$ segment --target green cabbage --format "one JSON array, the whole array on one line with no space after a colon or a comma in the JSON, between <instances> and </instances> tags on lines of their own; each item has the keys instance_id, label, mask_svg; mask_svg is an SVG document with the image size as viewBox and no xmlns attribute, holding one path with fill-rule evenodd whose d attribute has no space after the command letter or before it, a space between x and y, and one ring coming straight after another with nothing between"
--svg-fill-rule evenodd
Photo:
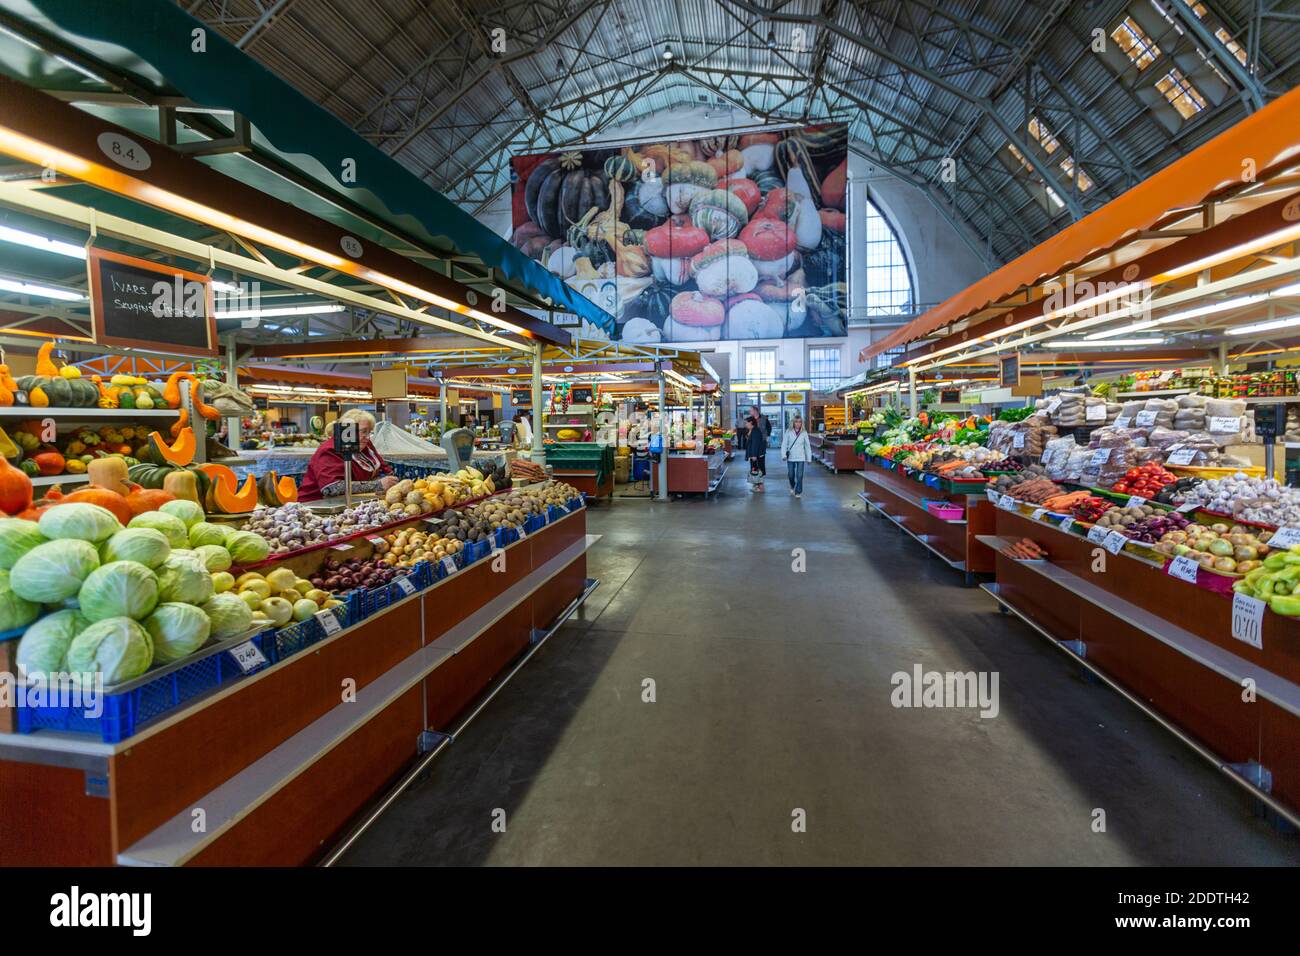
<instances>
[{"instance_id":1,"label":"green cabbage","mask_svg":"<svg viewBox=\"0 0 1300 956\"><path fill-rule=\"evenodd\" d=\"M213 595L213 586L209 572L202 561L195 555L178 555L173 553L157 571L160 601L201 604Z\"/></svg>"},{"instance_id":2,"label":"green cabbage","mask_svg":"<svg viewBox=\"0 0 1300 956\"><path fill-rule=\"evenodd\" d=\"M267 558L270 552L270 543L255 532L233 530L227 533L225 540L225 546L230 553L234 562L242 566L258 562Z\"/></svg>"},{"instance_id":3,"label":"green cabbage","mask_svg":"<svg viewBox=\"0 0 1300 956\"><path fill-rule=\"evenodd\" d=\"M190 526L188 530L188 540L191 547L196 548L205 545L223 545L226 537L225 529L218 525L203 521Z\"/></svg>"},{"instance_id":4,"label":"green cabbage","mask_svg":"<svg viewBox=\"0 0 1300 956\"><path fill-rule=\"evenodd\" d=\"M113 513L100 506L82 502L75 502L51 507L40 516L38 527L41 534L50 539L77 539L98 544L122 529L122 525Z\"/></svg>"},{"instance_id":5,"label":"green cabbage","mask_svg":"<svg viewBox=\"0 0 1300 956\"><path fill-rule=\"evenodd\" d=\"M134 516L129 523L129 527L133 528L142 527L155 529L163 533L167 538L172 548L186 548L189 544L186 525L180 518L158 511L151 511Z\"/></svg>"},{"instance_id":6,"label":"green cabbage","mask_svg":"<svg viewBox=\"0 0 1300 956\"><path fill-rule=\"evenodd\" d=\"M14 592L11 585L9 571L0 570L0 632L24 627L36 619L41 611L40 603L26 600Z\"/></svg>"},{"instance_id":7,"label":"green cabbage","mask_svg":"<svg viewBox=\"0 0 1300 956\"><path fill-rule=\"evenodd\" d=\"M218 639L223 639L237 635L249 630L253 625L252 611L244 601L233 593L227 592L215 595L202 605L202 610L207 614L212 626L212 636Z\"/></svg>"},{"instance_id":8,"label":"green cabbage","mask_svg":"<svg viewBox=\"0 0 1300 956\"><path fill-rule=\"evenodd\" d=\"M178 499L163 504L158 510L163 513L176 517L182 521L188 528L204 520L204 511L199 505L192 501L184 499Z\"/></svg>"},{"instance_id":9,"label":"green cabbage","mask_svg":"<svg viewBox=\"0 0 1300 956\"><path fill-rule=\"evenodd\" d=\"M159 579L147 566L135 561L121 560L103 565L88 576L82 586L78 597L83 615L92 622L114 617L144 618L153 610L159 599Z\"/></svg>"},{"instance_id":10,"label":"green cabbage","mask_svg":"<svg viewBox=\"0 0 1300 956\"><path fill-rule=\"evenodd\" d=\"M211 624L206 613L200 608L190 604L169 602L160 604L142 623L153 641L155 661L160 664L178 660L198 650L207 640L211 631Z\"/></svg>"},{"instance_id":11,"label":"green cabbage","mask_svg":"<svg viewBox=\"0 0 1300 956\"><path fill-rule=\"evenodd\" d=\"M14 518L1 518L0 523L0 569L9 570L20 557L32 548L46 541L46 537L40 533L39 527L35 522Z\"/></svg>"},{"instance_id":12,"label":"green cabbage","mask_svg":"<svg viewBox=\"0 0 1300 956\"><path fill-rule=\"evenodd\" d=\"M230 554L224 547L217 545L203 545L196 549L196 554L210 572L224 571L231 567L233 562Z\"/></svg>"},{"instance_id":13,"label":"green cabbage","mask_svg":"<svg viewBox=\"0 0 1300 956\"><path fill-rule=\"evenodd\" d=\"M44 617L30 625L19 642L16 654L18 667L25 674L49 674L63 671L68 649L74 637L87 627L89 623L77 610L63 610Z\"/></svg>"},{"instance_id":14,"label":"green cabbage","mask_svg":"<svg viewBox=\"0 0 1300 956\"><path fill-rule=\"evenodd\" d=\"M126 528L116 533L100 547L101 562L105 564L120 560L129 560L136 561L152 569L158 567L168 556L171 550L167 537L155 528Z\"/></svg>"},{"instance_id":15,"label":"green cabbage","mask_svg":"<svg viewBox=\"0 0 1300 956\"><path fill-rule=\"evenodd\" d=\"M11 584L17 594L27 600L44 603L55 603L77 595L85 578L100 565L99 555L94 545L86 541L74 540L54 540L35 546L16 562L11 572Z\"/></svg>"},{"instance_id":16,"label":"green cabbage","mask_svg":"<svg viewBox=\"0 0 1300 956\"><path fill-rule=\"evenodd\" d=\"M140 624L128 617L112 617L91 624L74 637L68 649L66 661L68 671L80 674L101 673L105 684L110 686L130 680L143 674L151 665L153 658L152 638Z\"/></svg>"}]
</instances>

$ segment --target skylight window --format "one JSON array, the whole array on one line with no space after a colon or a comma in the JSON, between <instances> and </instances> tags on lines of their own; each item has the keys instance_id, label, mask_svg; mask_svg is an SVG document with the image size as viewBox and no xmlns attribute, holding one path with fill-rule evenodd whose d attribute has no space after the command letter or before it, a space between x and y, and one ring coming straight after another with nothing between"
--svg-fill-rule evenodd
<instances>
[{"instance_id":1,"label":"skylight window","mask_svg":"<svg viewBox=\"0 0 1300 956\"><path fill-rule=\"evenodd\" d=\"M1203 3L1198 0L1178 0L1190 9L1198 19L1206 23L1215 37L1238 61L1244 67L1248 61L1248 54L1244 47L1234 39L1230 32L1220 23L1213 16Z\"/></svg>"},{"instance_id":2,"label":"skylight window","mask_svg":"<svg viewBox=\"0 0 1300 956\"><path fill-rule=\"evenodd\" d=\"M1186 77L1175 67L1155 83L1156 87L1166 99L1184 119L1188 119L1206 108L1207 102L1204 97Z\"/></svg>"},{"instance_id":3,"label":"skylight window","mask_svg":"<svg viewBox=\"0 0 1300 956\"><path fill-rule=\"evenodd\" d=\"M1132 17L1126 17L1112 33L1112 37L1123 51L1141 72L1161 55L1159 48Z\"/></svg>"},{"instance_id":4,"label":"skylight window","mask_svg":"<svg viewBox=\"0 0 1300 956\"><path fill-rule=\"evenodd\" d=\"M1029 121L1027 128L1030 134L1039 144L1047 155L1051 156L1057 152L1061 145L1057 138L1039 117L1033 116ZM1065 174L1068 179L1074 179L1076 174L1076 164L1073 156L1065 154L1058 166ZM1093 182L1082 169L1078 169L1078 190L1085 192L1093 187Z\"/></svg>"}]
</instances>

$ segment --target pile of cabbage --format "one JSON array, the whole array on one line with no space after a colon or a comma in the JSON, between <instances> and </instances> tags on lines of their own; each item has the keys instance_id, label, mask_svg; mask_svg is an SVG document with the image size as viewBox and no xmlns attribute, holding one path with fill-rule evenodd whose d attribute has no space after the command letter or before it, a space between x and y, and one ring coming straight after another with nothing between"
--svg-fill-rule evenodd
<instances>
[{"instance_id":1,"label":"pile of cabbage","mask_svg":"<svg viewBox=\"0 0 1300 956\"><path fill-rule=\"evenodd\" d=\"M200 649L210 639L223 639L248 631L254 624L249 606L229 591L235 580L227 568L266 559L270 545L259 536L205 522L203 510L193 502L175 499L156 511L136 515L125 528L111 511L89 503L67 503L45 510L38 522L0 517L0 632L26 627L17 649L17 664L24 675L63 673L88 676L98 674L106 687L136 678L153 666L174 662Z\"/></svg>"}]
</instances>

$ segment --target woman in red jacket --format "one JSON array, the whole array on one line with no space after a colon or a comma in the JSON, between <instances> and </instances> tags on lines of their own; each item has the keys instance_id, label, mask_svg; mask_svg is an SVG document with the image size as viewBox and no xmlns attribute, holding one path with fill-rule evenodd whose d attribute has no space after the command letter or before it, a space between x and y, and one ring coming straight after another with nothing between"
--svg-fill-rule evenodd
<instances>
[{"instance_id":1,"label":"woman in red jacket","mask_svg":"<svg viewBox=\"0 0 1300 956\"><path fill-rule=\"evenodd\" d=\"M383 492L397 482L390 467L370 441L370 435L375 425L375 419L370 413L359 409L354 409L342 414L339 421L356 421L361 449L352 459L352 493ZM298 501L311 501L344 495L344 460L335 450L332 436L318 446L299 485Z\"/></svg>"}]
</instances>

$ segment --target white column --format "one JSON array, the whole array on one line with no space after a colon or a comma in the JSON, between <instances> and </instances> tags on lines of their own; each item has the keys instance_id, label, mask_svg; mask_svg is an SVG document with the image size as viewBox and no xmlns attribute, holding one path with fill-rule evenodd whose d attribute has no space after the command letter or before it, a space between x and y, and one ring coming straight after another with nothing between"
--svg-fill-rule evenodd
<instances>
[{"instance_id":1,"label":"white column","mask_svg":"<svg viewBox=\"0 0 1300 956\"><path fill-rule=\"evenodd\" d=\"M439 403L439 411L440 431L444 433L447 429L446 427L447 417L447 408L446 385L445 380L440 380Z\"/></svg>"},{"instance_id":2,"label":"white column","mask_svg":"<svg viewBox=\"0 0 1300 956\"><path fill-rule=\"evenodd\" d=\"M910 415L915 416L918 411L918 402L917 398L915 370L914 366L909 366L908 371L908 382Z\"/></svg>"},{"instance_id":3,"label":"white column","mask_svg":"<svg viewBox=\"0 0 1300 956\"><path fill-rule=\"evenodd\" d=\"M533 347L532 364L532 379L533 433L531 459L539 465L545 465L545 453L543 444L544 428L542 370L542 347L539 342Z\"/></svg>"},{"instance_id":4,"label":"white column","mask_svg":"<svg viewBox=\"0 0 1300 956\"><path fill-rule=\"evenodd\" d=\"M668 462L669 442L668 417L666 405L666 378L660 361L658 365L658 397L660 421L660 432L662 447L661 457L658 466L658 500L668 501L667 483L668 479Z\"/></svg>"},{"instance_id":5,"label":"white column","mask_svg":"<svg viewBox=\"0 0 1300 956\"><path fill-rule=\"evenodd\" d=\"M237 366L236 345L233 334L227 339L226 362L226 383L233 388L237 388ZM226 444L238 454L240 449L241 439L240 417L236 416L227 419L228 423L228 434ZM199 422L194 422L195 434L201 444L205 444L204 438L199 432Z\"/></svg>"}]
</instances>

